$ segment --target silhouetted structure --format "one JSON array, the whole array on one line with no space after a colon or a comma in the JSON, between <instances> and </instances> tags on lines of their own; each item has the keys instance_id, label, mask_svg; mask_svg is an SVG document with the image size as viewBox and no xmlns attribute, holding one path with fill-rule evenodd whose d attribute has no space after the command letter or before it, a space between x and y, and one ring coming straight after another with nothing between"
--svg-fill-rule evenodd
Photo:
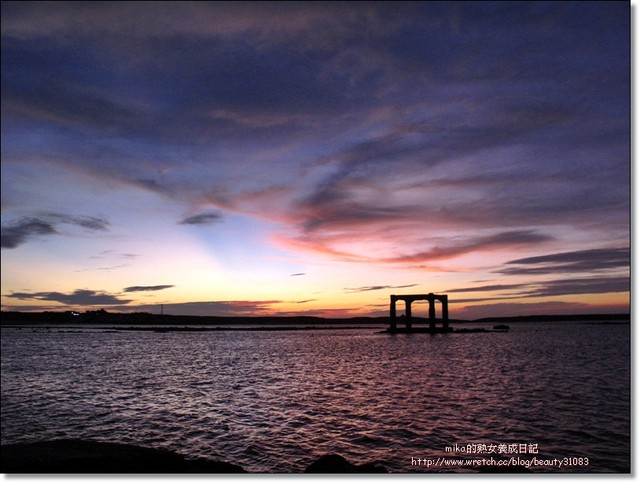
<instances>
[{"instance_id":1,"label":"silhouetted structure","mask_svg":"<svg viewBox=\"0 0 640 483\"><path fill-rule=\"evenodd\" d=\"M449 326L448 307L448 295L428 294L394 295L390 295L390 326L387 332L428 332L432 333L439 332L453 332ZM426 300L429 304L429 325L428 329L414 329L412 316L411 305L414 301ZM399 299L405 302L405 313L404 317L405 325L405 329L398 329L397 325L396 308L396 303ZM440 320L436 318L435 302L440 301L442 308L442 316ZM439 328L437 325L438 321L442 324Z\"/></svg>"}]
</instances>

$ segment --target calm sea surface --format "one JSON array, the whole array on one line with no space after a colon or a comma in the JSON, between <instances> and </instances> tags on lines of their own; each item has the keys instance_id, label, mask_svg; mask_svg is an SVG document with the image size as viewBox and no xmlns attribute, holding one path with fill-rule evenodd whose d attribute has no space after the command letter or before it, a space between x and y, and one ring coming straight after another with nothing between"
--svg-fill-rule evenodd
<instances>
[{"instance_id":1,"label":"calm sea surface","mask_svg":"<svg viewBox=\"0 0 640 483\"><path fill-rule=\"evenodd\" d=\"M412 465L412 458L499 456L445 452L445 446L477 444L496 445L527 445L527 452L507 455L523 458L588 458L589 465L564 468L540 467L535 471L626 472L630 471L630 324L563 323L513 324L509 333L429 334L379 334L376 329L317 330L272 332L232 331L206 332L167 332L25 328L2 328L1 405L1 439L3 444L63 438L83 438L171 449L189 457L204 457L237 463L250 472L300 472L320 455L337 452L356 464L377 461L393 472L427 471L426 467ZM459 466L436 471L465 471ZM530 445L537 445L538 454L529 453Z\"/></svg>"}]
</instances>

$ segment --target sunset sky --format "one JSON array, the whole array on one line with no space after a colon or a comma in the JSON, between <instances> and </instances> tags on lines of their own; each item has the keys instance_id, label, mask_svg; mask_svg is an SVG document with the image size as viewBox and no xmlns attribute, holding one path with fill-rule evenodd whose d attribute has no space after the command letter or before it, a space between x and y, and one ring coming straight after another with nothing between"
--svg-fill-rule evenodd
<instances>
[{"instance_id":1,"label":"sunset sky","mask_svg":"<svg viewBox=\"0 0 640 483\"><path fill-rule=\"evenodd\" d=\"M630 162L630 6L628 2L250 3L2 2L2 310L146 311L193 315L317 315L331 317L388 315L389 294L447 293L451 318L574 313L629 312Z\"/></svg>"}]
</instances>

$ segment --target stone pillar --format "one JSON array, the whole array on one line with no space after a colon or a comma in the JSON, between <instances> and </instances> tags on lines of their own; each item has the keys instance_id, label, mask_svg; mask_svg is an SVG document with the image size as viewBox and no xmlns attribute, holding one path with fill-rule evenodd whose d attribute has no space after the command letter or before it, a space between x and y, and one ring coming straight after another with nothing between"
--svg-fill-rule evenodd
<instances>
[{"instance_id":1,"label":"stone pillar","mask_svg":"<svg viewBox=\"0 0 640 483\"><path fill-rule=\"evenodd\" d=\"M428 300L429 306L429 327L431 331L435 330L436 326L435 304L435 300L432 294L429 294Z\"/></svg>"},{"instance_id":2,"label":"stone pillar","mask_svg":"<svg viewBox=\"0 0 640 483\"><path fill-rule=\"evenodd\" d=\"M407 299L405 299L405 314L406 328L411 331L412 325L412 318L411 307L412 301Z\"/></svg>"},{"instance_id":3,"label":"stone pillar","mask_svg":"<svg viewBox=\"0 0 640 483\"><path fill-rule=\"evenodd\" d=\"M432 296L428 298L429 306L429 319L434 319L436 318L435 309L435 300L433 296Z\"/></svg>"},{"instance_id":4,"label":"stone pillar","mask_svg":"<svg viewBox=\"0 0 640 483\"><path fill-rule=\"evenodd\" d=\"M393 331L397 330L396 329L396 301L395 296L392 295L390 299L390 329Z\"/></svg>"},{"instance_id":5,"label":"stone pillar","mask_svg":"<svg viewBox=\"0 0 640 483\"><path fill-rule=\"evenodd\" d=\"M445 331L448 330L449 326L448 305L448 297L447 295L443 295L442 297L441 295L442 311L443 327Z\"/></svg>"}]
</instances>

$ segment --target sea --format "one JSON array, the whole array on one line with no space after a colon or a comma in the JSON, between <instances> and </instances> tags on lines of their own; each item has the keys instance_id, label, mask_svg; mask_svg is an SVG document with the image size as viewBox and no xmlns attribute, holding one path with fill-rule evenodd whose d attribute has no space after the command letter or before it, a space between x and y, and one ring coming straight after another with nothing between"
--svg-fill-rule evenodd
<instances>
[{"instance_id":1,"label":"sea","mask_svg":"<svg viewBox=\"0 0 640 483\"><path fill-rule=\"evenodd\" d=\"M631 328L629 322L513 322L508 332L384 334L379 327L267 331L241 330L190 331L121 330L120 326L1 328L1 444L72 438L125 443L171 450L190 458L204 458L235 463L251 473L299 473L324 454L339 454L354 464L377 463L393 473L461 473L487 470L507 460L536 473L630 473Z\"/></svg>"}]
</instances>

